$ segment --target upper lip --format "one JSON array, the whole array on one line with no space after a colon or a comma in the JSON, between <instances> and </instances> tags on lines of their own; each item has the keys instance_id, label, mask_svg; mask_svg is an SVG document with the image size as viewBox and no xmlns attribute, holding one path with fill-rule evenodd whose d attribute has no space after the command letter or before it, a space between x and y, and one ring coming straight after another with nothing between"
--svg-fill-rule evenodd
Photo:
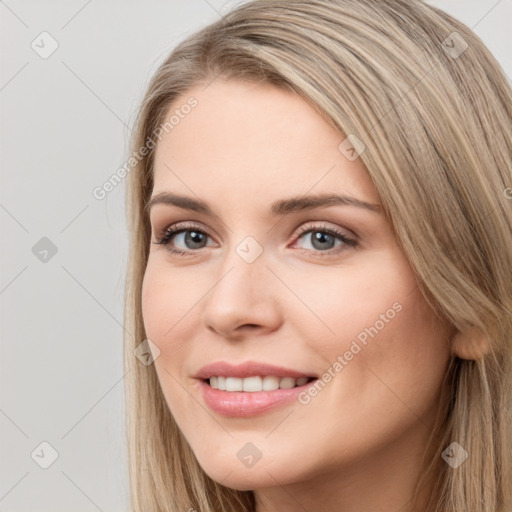
<instances>
[{"instance_id":1,"label":"upper lip","mask_svg":"<svg viewBox=\"0 0 512 512\"><path fill-rule=\"evenodd\" d=\"M198 379L207 379L213 376L220 376L244 378L254 376L270 376L298 378L303 377L317 377L310 373L305 373L284 367L267 364L262 362L250 361L235 365L224 361L218 361L202 367L194 377Z\"/></svg>"}]
</instances>

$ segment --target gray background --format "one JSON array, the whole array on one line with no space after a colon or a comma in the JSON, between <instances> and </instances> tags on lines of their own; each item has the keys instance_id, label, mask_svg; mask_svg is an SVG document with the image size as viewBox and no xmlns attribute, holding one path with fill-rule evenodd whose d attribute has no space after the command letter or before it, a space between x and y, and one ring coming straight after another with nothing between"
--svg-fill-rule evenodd
<instances>
[{"instance_id":1,"label":"gray background","mask_svg":"<svg viewBox=\"0 0 512 512\"><path fill-rule=\"evenodd\" d=\"M123 164L128 152L128 137L136 108L151 74L175 43L230 9L234 2L208 0L170 1L72 0L51 2L0 0L2 59L0 83L2 157L2 185L0 189L0 210L2 259L0 283L1 316L0 431L0 511L128 511L128 485L124 447L123 414L122 319L124 275L127 256L127 232L124 209L124 186L118 186L103 200L94 199L92 189L101 185ZM508 77L512 77L512 0L442 0L430 2L457 17L477 32L501 63ZM52 449L59 455L46 470L40 466L52 463ZM52 44L58 44L57 51L46 57Z\"/></svg>"}]
</instances>

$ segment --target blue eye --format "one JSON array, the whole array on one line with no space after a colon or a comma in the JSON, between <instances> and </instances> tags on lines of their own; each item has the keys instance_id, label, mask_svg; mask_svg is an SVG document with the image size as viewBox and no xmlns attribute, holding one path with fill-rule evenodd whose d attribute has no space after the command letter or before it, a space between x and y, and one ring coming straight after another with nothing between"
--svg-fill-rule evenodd
<instances>
[{"instance_id":1,"label":"blue eye","mask_svg":"<svg viewBox=\"0 0 512 512\"><path fill-rule=\"evenodd\" d=\"M153 243L166 246L171 254L183 256L189 256L198 251L206 247L206 242L209 236L206 232L193 225L178 224L167 229L161 237ZM324 253L333 254L344 250L348 247L356 247L358 243L339 231L330 227L324 226L307 226L301 228L296 239L306 238L306 235L313 234L310 238L312 249L305 249L309 252L320 254ZM188 250L177 249L170 244L182 235L181 240ZM337 247L332 246L339 240L340 242Z\"/></svg>"},{"instance_id":2,"label":"blue eye","mask_svg":"<svg viewBox=\"0 0 512 512\"><path fill-rule=\"evenodd\" d=\"M167 229L162 237L155 243L166 246L171 253L182 255L188 255L191 251L204 248L204 245L200 245L208 238L209 235L203 231L194 227L189 227L185 228L178 225ZM185 234L183 241L191 244L190 251L185 251L173 248L170 244L181 234Z\"/></svg>"},{"instance_id":3,"label":"blue eye","mask_svg":"<svg viewBox=\"0 0 512 512\"><path fill-rule=\"evenodd\" d=\"M307 227L301 228L298 238L302 238L306 235L314 235L309 237L309 239L314 251L318 251L322 253L328 252L331 253L337 240L342 241L334 252L339 252L341 245L341 250L345 250L345 246L349 246L353 247L357 246L357 242L335 229L325 226L314 226L312 227Z\"/></svg>"}]
</instances>

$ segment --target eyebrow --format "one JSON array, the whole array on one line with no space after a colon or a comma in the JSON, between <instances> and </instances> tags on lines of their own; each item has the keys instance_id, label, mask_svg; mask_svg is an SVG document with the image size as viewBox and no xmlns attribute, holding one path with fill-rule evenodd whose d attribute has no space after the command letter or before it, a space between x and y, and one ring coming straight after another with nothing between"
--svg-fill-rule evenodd
<instances>
[{"instance_id":1,"label":"eyebrow","mask_svg":"<svg viewBox=\"0 0 512 512\"><path fill-rule=\"evenodd\" d=\"M270 211L274 216L284 216L295 212L336 205L354 206L378 214L382 214L382 205L370 203L350 196L334 194L318 194L320 195L298 196L276 201L271 204ZM144 208L145 212L149 212L153 206L159 204L172 205L182 209L193 211L214 217L218 217L213 211L208 204L200 200L190 197L178 195L167 192L163 192L156 195L150 199Z\"/></svg>"}]
</instances>

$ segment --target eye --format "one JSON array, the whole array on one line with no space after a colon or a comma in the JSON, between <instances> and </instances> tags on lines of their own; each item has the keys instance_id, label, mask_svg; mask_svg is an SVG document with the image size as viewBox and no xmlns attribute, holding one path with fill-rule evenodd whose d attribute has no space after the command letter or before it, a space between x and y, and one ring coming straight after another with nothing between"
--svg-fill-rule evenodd
<instances>
[{"instance_id":1,"label":"eye","mask_svg":"<svg viewBox=\"0 0 512 512\"><path fill-rule=\"evenodd\" d=\"M209 236L206 232L198 228L194 225L181 224L177 224L167 229L166 229L162 236L160 236L155 244L167 246L167 248L172 254L185 255L190 255L194 252L205 247L204 243ZM177 249L171 246L171 242L176 240L185 244L187 251Z\"/></svg>"},{"instance_id":2,"label":"eye","mask_svg":"<svg viewBox=\"0 0 512 512\"><path fill-rule=\"evenodd\" d=\"M194 225L180 223L166 229L164 233L153 243L166 246L170 253L182 256L188 256L193 255L208 246L206 244L209 237L208 233ZM337 229L323 225L312 226L308 225L300 228L297 236L297 240L309 238L310 244L312 248L304 248L309 252L320 254L336 254L347 249L347 246L355 247L359 244L353 239L348 237ZM186 250L177 249L171 245L177 242L183 244Z\"/></svg>"},{"instance_id":3,"label":"eye","mask_svg":"<svg viewBox=\"0 0 512 512\"><path fill-rule=\"evenodd\" d=\"M315 226L304 226L299 229L298 240L302 239L309 240L311 248L306 248L306 250L319 253L326 253L331 254L346 250L348 246L355 247L358 245L355 240L346 236L345 234L334 228L323 225L317 225ZM336 246L337 241L341 242Z\"/></svg>"}]
</instances>

